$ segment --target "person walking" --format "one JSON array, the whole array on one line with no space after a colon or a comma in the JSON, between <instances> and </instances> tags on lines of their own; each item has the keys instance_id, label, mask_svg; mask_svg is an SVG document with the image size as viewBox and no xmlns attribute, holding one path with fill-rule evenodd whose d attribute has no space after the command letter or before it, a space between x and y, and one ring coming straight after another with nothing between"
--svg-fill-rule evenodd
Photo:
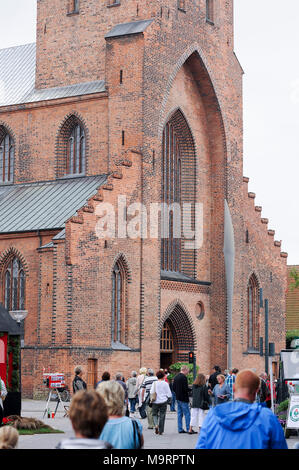
<instances>
[{"instance_id":1,"label":"person walking","mask_svg":"<svg viewBox=\"0 0 299 470\"><path fill-rule=\"evenodd\" d=\"M175 393L173 389L173 379L171 379L169 384L171 392L172 392L172 398L170 406L170 411L172 412L176 412L175 405L176 401L176 397Z\"/></svg>"},{"instance_id":2,"label":"person walking","mask_svg":"<svg viewBox=\"0 0 299 470\"><path fill-rule=\"evenodd\" d=\"M148 424L148 429L153 429L154 427L154 423L152 413L152 408L150 402L150 391L153 383L158 380L154 373L153 369L149 368L147 372L147 374L141 387L141 393L142 405L144 408L147 416Z\"/></svg>"},{"instance_id":3,"label":"person walking","mask_svg":"<svg viewBox=\"0 0 299 470\"><path fill-rule=\"evenodd\" d=\"M216 377L218 382L217 384L214 388L212 392L210 392L214 397L215 401L215 405L218 405L223 403L229 400L230 396L230 391L229 386L225 383L225 379L224 375L220 374Z\"/></svg>"},{"instance_id":4,"label":"person walking","mask_svg":"<svg viewBox=\"0 0 299 470\"><path fill-rule=\"evenodd\" d=\"M131 373L131 377L127 380L126 384L128 392L128 398L130 405L130 411L131 413L135 413L136 399L136 391L137 377L137 373L136 371L132 371Z\"/></svg>"},{"instance_id":5,"label":"person walking","mask_svg":"<svg viewBox=\"0 0 299 470\"><path fill-rule=\"evenodd\" d=\"M233 388L234 382L235 384L236 375L238 372L238 370L236 369L229 369L228 375L226 376L225 381L226 385L228 385L230 392L230 398L229 398L232 402L234 395Z\"/></svg>"},{"instance_id":6,"label":"person walking","mask_svg":"<svg viewBox=\"0 0 299 470\"><path fill-rule=\"evenodd\" d=\"M206 384L206 379L205 375L200 373L197 377L192 386L192 398L191 417L189 430L189 434L197 434L192 428L194 427L198 427L200 432L202 425L205 418L206 411L209 409L211 400L208 392L208 388Z\"/></svg>"},{"instance_id":7,"label":"person walking","mask_svg":"<svg viewBox=\"0 0 299 470\"><path fill-rule=\"evenodd\" d=\"M139 375L137 376L136 391L138 406L139 411L141 419L145 419L147 417L145 409L146 408L146 404L142 402L142 392L141 388L146 376L147 372L147 368L143 367L139 369Z\"/></svg>"},{"instance_id":8,"label":"person walking","mask_svg":"<svg viewBox=\"0 0 299 470\"><path fill-rule=\"evenodd\" d=\"M121 385L124 391L125 395L124 401L124 405L126 416L129 416L128 399L128 392L127 387L124 381L124 379L122 373L118 372L115 376L115 381Z\"/></svg>"},{"instance_id":9,"label":"person walking","mask_svg":"<svg viewBox=\"0 0 299 470\"><path fill-rule=\"evenodd\" d=\"M98 385L96 392L100 394L104 399L108 410L108 414L109 418L102 431L100 438L103 441L109 442L114 449L137 449L142 448L144 442L142 430L142 426L139 420L124 416L124 405L125 393L124 389L118 381L107 381Z\"/></svg>"},{"instance_id":10,"label":"person walking","mask_svg":"<svg viewBox=\"0 0 299 470\"><path fill-rule=\"evenodd\" d=\"M152 413L155 429L155 434L163 435L164 430L166 413L167 411L167 405L168 401L172 399L172 394L168 384L165 380L165 374L163 370L159 370L156 375L158 380L153 382L150 392L152 407Z\"/></svg>"},{"instance_id":11,"label":"person walking","mask_svg":"<svg viewBox=\"0 0 299 470\"><path fill-rule=\"evenodd\" d=\"M187 376L189 372L189 368L186 366L182 366L180 373L175 376L173 384L173 389L176 395L177 405L177 415L178 433L188 433L190 426L190 420L189 397L189 390ZM183 428L183 416L185 417L186 431Z\"/></svg>"},{"instance_id":12,"label":"person walking","mask_svg":"<svg viewBox=\"0 0 299 470\"><path fill-rule=\"evenodd\" d=\"M74 395L77 391L81 390L85 390L87 389L87 385L86 383L83 379L83 368L80 366L76 366L75 371L75 377L72 384L73 387L73 391Z\"/></svg>"},{"instance_id":13,"label":"person walking","mask_svg":"<svg viewBox=\"0 0 299 470\"><path fill-rule=\"evenodd\" d=\"M238 373L234 387L234 401L225 403L220 406L210 409L204 422L195 449L288 449L284 434L283 429L276 416L267 408L258 403L254 403L257 394L260 386L260 378L252 370L243 370Z\"/></svg>"}]
</instances>

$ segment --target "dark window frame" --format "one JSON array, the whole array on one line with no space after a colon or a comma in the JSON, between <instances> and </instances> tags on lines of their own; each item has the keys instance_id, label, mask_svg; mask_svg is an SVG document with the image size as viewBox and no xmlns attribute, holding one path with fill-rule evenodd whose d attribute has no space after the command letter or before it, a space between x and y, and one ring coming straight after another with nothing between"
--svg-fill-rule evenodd
<instances>
[{"instance_id":1,"label":"dark window frame","mask_svg":"<svg viewBox=\"0 0 299 470\"><path fill-rule=\"evenodd\" d=\"M126 344L126 304L127 284L127 280L126 271L122 262L120 260L115 263L112 274L112 330L111 332L112 342L117 343Z\"/></svg>"},{"instance_id":2,"label":"dark window frame","mask_svg":"<svg viewBox=\"0 0 299 470\"><path fill-rule=\"evenodd\" d=\"M260 291L258 283L256 276L252 274L248 282L247 293L247 306L248 322L247 320L248 333L247 337L248 349L250 351L255 350L256 352L259 348L259 334L260 304Z\"/></svg>"},{"instance_id":3,"label":"dark window frame","mask_svg":"<svg viewBox=\"0 0 299 470\"><path fill-rule=\"evenodd\" d=\"M73 125L67 138L66 159L66 172L65 176L75 176L79 175L81 176L85 175L86 159L86 138L85 131L82 125L78 122L74 125Z\"/></svg>"},{"instance_id":4,"label":"dark window frame","mask_svg":"<svg viewBox=\"0 0 299 470\"><path fill-rule=\"evenodd\" d=\"M14 171L15 149L15 144L13 139L9 132L4 131L2 138L0 141L0 184L13 183L14 179Z\"/></svg>"},{"instance_id":5,"label":"dark window frame","mask_svg":"<svg viewBox=\"0 0 299 470\"><path fill-rule=\"evenodd\" d=\"M5 267L3 276L4 282L3 288L4 292L4 306L8 311L12 311L25 310L25 306L26 282L26 274L23 266L20 259L16 256L10 258Z\"/></svg>"},{"instance_id":6,"label":"dark window frame","mask_svg":"<svg viewBox=\"0 0 299 470\"><path fill-rule=\"evenodd\" d=\"M163 174L162 197L162 203L166 203L168 207L172 204L177 203L181 206L181 197L182 167L182 158L179 143L179 139L171 122L168 122L165 127L163 133ZM161 243L161 252L162 270L177 272L181 272L181 238L174 238L173 229L173 211L170 211L169 218L168 237L162 238ZM168 220L166 214L164 214L163 220ZM162 233L164 231L162 227Z\"/></svg>"}]
</instances>

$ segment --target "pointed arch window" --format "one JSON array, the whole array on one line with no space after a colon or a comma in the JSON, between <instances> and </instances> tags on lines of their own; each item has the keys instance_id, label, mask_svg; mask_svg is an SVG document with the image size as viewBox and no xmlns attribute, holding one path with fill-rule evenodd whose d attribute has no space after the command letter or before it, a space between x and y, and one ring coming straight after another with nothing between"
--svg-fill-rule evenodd
<instances>
[{"instance_id":1,"label":"pointed arch window","mask_svg":"<svg viewBox=\"0 0 299 470\"><path fill-rule=\"evenodd\" d=\"M0 127L0 183L9 183L13 182L14 158L14 142L12 138L9 133L1 131L2 130Z\"/></svg>"},{"instance_id":2,"label":"pointed arch window","mask_svg":"<svg viewBox=\"0 0 299 470\"><path fill-rule=\"evenodd\" d=\"M181 155L178 136L173 125L169 122L165 127L163 134L163 173L162 196L162 202L167 204L169 209L172 205L176 203L180 205L181 201ZM169 210L169 215L167 218L165 213L163 214L162 231L165 235L162 239L161 254L162 270L180 272L181 264L181 239L175 236L175 225L177 221L173 210ZM168 223L168 231L163 227L163 223Z\"/></svg>"},{"instance_id":3,"label":"pointed arch window","mask_svg":"<svg viewBox=\"0 0 299 470\"><path fill-rule=\"evenodd\" d=\"M4 277L4 302L5 308L9 311L25 310L25 272L21 262L17 257L11 259L6 267Z\"/></svg>"},{"instance_id":4,"label":"pointed arch window","mask_svg":"<svg viewBox=\"0 0 299 470\"><path fill-rule=\"evenodd\" d=\"M123 264L120 259L115 265L113 270L112 277L112 342L119 342L125 345L126 341L126 293L127 287L126 272Z\"/></svg>"},{"instance_id":5,"label":"pointed arch window","mask_svg":"<svg viewBox=\"0 0 299 470\"><path fill-rule=\"evenodd\" d=\"M79 124L77 124L72 127L70 134L68 138L67 147L66 175L81 175L85 173L85 133L83 127Z\"/></svg>"},{"instance_id":6,"label":"pointed arch window","mask_svg":"<svg viewBox=\"0 0 299 470\"><path fill-rule=\"evenodd\" d=\"M259 287L257 279L255 275L252 275L249 280L247 292L248 292L248 350L257 350L259 347L259 334L260 336L259 327L259 310L260 300Z\"/></svg>"}]
</instances>

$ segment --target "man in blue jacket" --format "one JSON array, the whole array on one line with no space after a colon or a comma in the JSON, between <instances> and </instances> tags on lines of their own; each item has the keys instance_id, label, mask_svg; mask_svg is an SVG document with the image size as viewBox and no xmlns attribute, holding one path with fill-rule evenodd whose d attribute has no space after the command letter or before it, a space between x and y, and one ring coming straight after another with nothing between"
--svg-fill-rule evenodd
<instances>
[{"instance_id":1,"label":"man in blue jacket","mask_svg":"<svg viewBox=\"0 0 299 470\"><path fill-rule=\"evenodd\" d=\"M270 409L264 407L258 403L254 403L258 391L260 386L260 380L258 376L250 370L244 370L238 373L234 386L234 401L221 404L210 410L204 422L196 445L196 449L288 449L282 428L277 418Z\"/></svg>"}]
</instances>

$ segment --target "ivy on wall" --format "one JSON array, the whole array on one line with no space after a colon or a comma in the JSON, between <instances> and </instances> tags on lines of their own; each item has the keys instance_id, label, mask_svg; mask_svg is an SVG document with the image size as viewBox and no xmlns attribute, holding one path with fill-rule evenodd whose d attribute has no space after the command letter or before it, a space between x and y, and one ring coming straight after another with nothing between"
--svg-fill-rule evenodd
<instances>
[{"instance_id":1,"label":"ivy on wall","mask_svg":"<svg viewBox=\"0 0 299 470\"><path fill-rule=\"evenodd\" d=\"M7 362L9 365L9 356L12 352L12 368L11 385L7 387L9 392L20 392L20 336L8 336L7 358ZM7 375L8 373L8 368L7 369ZM8 375L7 378L8 379Z\"/></svg>"}]
</instances>

